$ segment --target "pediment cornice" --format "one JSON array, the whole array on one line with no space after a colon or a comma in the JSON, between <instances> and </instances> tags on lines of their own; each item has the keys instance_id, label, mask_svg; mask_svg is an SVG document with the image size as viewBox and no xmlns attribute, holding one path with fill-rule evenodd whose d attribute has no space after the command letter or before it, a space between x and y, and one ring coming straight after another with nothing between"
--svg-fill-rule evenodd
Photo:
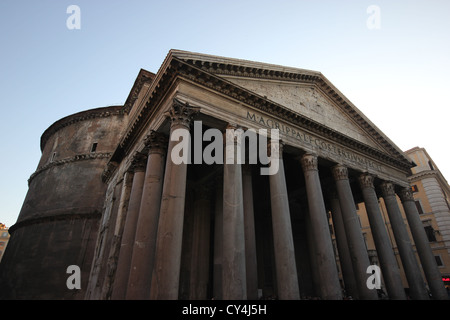
<instances>
[{"instance_id":1,"label":"pediment cornice","mask_svg":"<svg viewBox=\"0 0 450 320\"><path fill-rule=\"evenodd\" d=\"M385 136L320 73L306 70L275 66L271 70L263 66L274 66L259 63L250 64L245 67L245 61L223 58L214 62L214 58L203 60L199 56L179 51L173 50L167 56L150 88L145 100L141 104L137 113L133 118L119 146L120 150L116 150L116 159L127 152L133 142L141 131L144 124L161 100L167 90L177 78L181 78L216 91L228 96L250 106L278 117L343 145L357 150L379 160L408 172L412 165L409 159ZM261 78L286 81L296 81L313 85L323 92L332 100L381 145L386 152L381 151L358 141L307 117L293 111L264 97L233 83L221 76L226 74L243 77Z\"/></svg>"},{"instance_id":2,"label":"pediment cornice","mask_svg":"<svg viewBox=\"0 0 450 320\"><path fill-rule=\"evenodd\" d=\"M146 70L142 69L141 69L138 75L128 96L123 107L125 113L129 113L131 109L136 101L141 90L145 82L146 83L150 83L155 79L156 75Z\"/></svg>"},{"instance_id":3,"label":"pediment cornice","mask_svg":"<svg viewBox=\"0 0 450 320\"><path fill-rule=\"evenodd\" d=\"M177 54L176 50L176 57L181 56L182 60L189 64L197 67L209 73L244 78L249 78L282 81L286 81L312 85L321 91L339 108L362 129L375 140L378 145L387 152L400 158L404 158L403 152L387 137L355 106L321 73L309 70L285 67L271 64L260 63L243 60L216 57L212 56L209 60L202 60L206 55L185 53Z\"/></svg>"}]
</instances>

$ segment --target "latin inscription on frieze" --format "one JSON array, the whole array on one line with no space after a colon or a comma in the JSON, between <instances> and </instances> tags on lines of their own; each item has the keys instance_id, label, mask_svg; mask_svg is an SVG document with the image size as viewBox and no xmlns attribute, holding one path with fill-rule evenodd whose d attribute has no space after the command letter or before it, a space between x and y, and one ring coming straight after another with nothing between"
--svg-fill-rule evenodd
<instances>
[{"instance_id":1,"label":"latin inscription on frieze","mask_svg":"<svg viewBox=\"0 0 450 320\"><path fill-rule=\"evenodd\" d=\"M272 118L248 111L246 111L246 119L257 124L259 126L274 129L279 129L280 137L284 136L286 137L293 138L301 144L301 145L306 146L310 149L316 150L320 153L329 155L338 160L343 160L346 162L351 162L359 167L370 168L384 173L383 167L375 162L351 151L350 150L298 129L280 122Z\"/></svg>"}]
</instances>

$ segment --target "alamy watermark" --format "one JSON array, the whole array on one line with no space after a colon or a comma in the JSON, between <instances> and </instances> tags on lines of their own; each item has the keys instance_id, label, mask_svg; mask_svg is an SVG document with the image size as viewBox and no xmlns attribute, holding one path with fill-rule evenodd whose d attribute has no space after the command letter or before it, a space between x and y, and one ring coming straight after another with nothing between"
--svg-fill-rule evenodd
<instances>
[{"instance_id":1,"label":"alamy watermark","mask_svg":"<svg viewBox=\"0 0 450 320\"><path fill-rule=\"evenodd\" d=\"M66 279L66 285L69 290L81 289L81 271L79 265L69 265L66 270L66 273L71 275ZM374 289L381 289L381 270L379 266L375 265L369 265L366 272L369 276L366 282L367 288L371 290Z\"/></svg>"},{"instance_id":2,"label":"alamy watermark","mask_svg":"<svg viewBox=\"0 0 450 320\"><path fill-rule=\"evenodd\" d=\"M279 129L260 129L257 131L254 129L248 129L244 131L242 128L227 128L225 134L225 147L224 142L223 133L218 129L212 128L202 131L202 121L194 121L193 140L194 144L193 153L193 157L191 157L191 131L186 128L179 128L174 130L171 134L170 140L178 142L171 150L171 159L174 164L191 164L193 159L193 164L244 164L248 157L248 164L255 164L260 163L269 167L260 167L260 175L274 175L279 171L280 150ZM207 146L203 148L203 142L210 142Z\"/></svg>"},{"instance_id":3,"label":"alamy watermark","mask_svg":"<svg viewBox=\"0 0 450 320\"><path fill-rule=\"evenodd\" d=\"M369 265L365 272L370 275L366 281L366 285L368 289L381 289L381 270L379 266L375 265Z\"/></svg>"},{"instance_id":4,"label":"alamy watermark","mask_svg":"<svg viewBox=\"0 0 450 320\"><path fill-rule=\"evenodd\" d=\"M77 289L81 289L81 271L79 266L75 265L69 265L66 270L67 275L68 274L72 274L67 278L66 283L66 285L69 290Z\"/></svg>"},{"instance_id":5,"label":"alamy watermark","mask_svg":"<svg viewBox=\"0 0 450 320\"><path fill-rule=\"evenodd\" d=\"M71 5L67 7L66 12L66 13L71 15L66 19L66 27L70 30L77 30L81 29L81 10L79 6L75 5Z\"/></svg>"},{"instance_id":6,"label":"alamy watermark","mask_svg":"<svg viewBox=\"0 0 450 320\"><path fill-rule=\"evenodd\" d=\"M375 5L370 5L366 10L367 14L370 14L366 21L366 25L369 30L377 30L381 29L381 10L379 6Z\"/></svg>"}]
</instances>

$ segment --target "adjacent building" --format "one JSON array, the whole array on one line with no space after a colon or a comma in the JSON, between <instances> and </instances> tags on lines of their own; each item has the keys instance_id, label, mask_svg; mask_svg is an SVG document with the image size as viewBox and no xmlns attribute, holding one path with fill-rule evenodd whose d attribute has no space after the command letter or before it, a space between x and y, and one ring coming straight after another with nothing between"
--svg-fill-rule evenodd
<instances>
[{"instance_id":1,"label":"adjacent building","mask_svg":"<svg viewBox=\"0 0 450 320\"><path fill-rule=\"evenodd\" d=\"M415 164L320 72L171 49L156 75L141 69L124 105L84 111L59 120L46 130L41 139L42 156L36 172L30 176L28 192L17 222L10 228L11 240L0 267L0 286L5 289L2 298L96 299L257 299L262 296L283 299L315 298L340 300L346 295L359 299L378 300L377 291L367 285L369 266L377 261L382 272L384 287L390 299L430 299L447 299L440 272L410 187L411 171ZM369 256L365 228L360 222L355 202L365 205L375 252ZM81 290L66 287L67 267L77 265L81 271ZM333 220L332 237L327 212ZM390 226L383 217L388 214Z\"/></svg>"},{"instance_id":2,"label":"adjacent building","mask_svg":"<svg viewBox=\"0 0 450 320\"><path fill-rule=\"evenodd\" d=\"M424 148L416 147L405 152L414 162L416 166L412 168L412 175L408 177L414 193L414 199L432 249L443 280L446 285L450 285L450 208L449 204L450 198L450 188L446 180L433 160Z\"/></svg>"},{"instance_id":3,"label":"adjacent building","mask_svg":"<svg viewBox=\"0 0 450 320\"><path fill-rule=\"evenodd\" d=\"M414 162L415 166L411 168L412 174L407 178L411 186L411 190L417 210L425 232L427 240L431 248L444 284L447 287L450 283L450 261L448 237L448 227L450 219L450 213L448 202L450 189L446 180L424 148L416 147L404 152ZM364 202L356 203L357 211L364 239L370 260L372 264L380 265L369 219ZM408 293L409 287L398 246L397 245L393 227L391 224L387 208L382 198L380 198L379 203L381 211L381 215L401 273L402 283ZM420 260L411 230L407 227L408 238L411 242L417 259ZM404 210L401 206L401 199L397 196L397 202L400 208L403 224L408 225L407 217ZM334 228L333 221L329 214L330 228ZM386 291L383 284L381 292ZM343 280L342 271L340 275ZM332 234L335 232L331 229Z\"/></svg>"},{"instance_id":4,"label":"adjacent building","mask_svg":"<svg viewBox=\"0 0 450 320\"><path fill-rule=\"evenodd\" d=\"M2 259L2 258L9 240L10 236L8 230L8 229L4 224L0 223L0 263Z\"/></svg>"}]
</instances>

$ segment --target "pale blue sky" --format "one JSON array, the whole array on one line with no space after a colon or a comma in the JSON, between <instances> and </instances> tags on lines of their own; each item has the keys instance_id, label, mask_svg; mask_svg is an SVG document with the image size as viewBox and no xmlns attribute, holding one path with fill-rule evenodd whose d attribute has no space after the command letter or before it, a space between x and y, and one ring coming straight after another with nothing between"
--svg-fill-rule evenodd
<instances>
[{"instance_id":1,"label":"pale blue sky","mask_svg":"<svg viewBox=\"0 0 450 320\"><path fill-rule=\"evenodd\" d=\"M320 71L349 99L403 150L418 146L425 147L445 176L450 180L450 168L447 130L450 102L450 0L406 1L357 1L245 0L207 1L69 0L0 0L0 128L1 140L0 221L9 226L15 223L28 188L27 179L36 169L40 156L40 136L47 127L60 118L87 109L115 104L123 104L141 67L156 73L171 48L277 64ZM81 8L81 30L70 30L66 27L67 7L73 4ZM365 23L370 16L366 10L371 4L380 7L380 30L370 30ZM423 122L423 130L413 129Z\"/></svg>"}]
</instances>

